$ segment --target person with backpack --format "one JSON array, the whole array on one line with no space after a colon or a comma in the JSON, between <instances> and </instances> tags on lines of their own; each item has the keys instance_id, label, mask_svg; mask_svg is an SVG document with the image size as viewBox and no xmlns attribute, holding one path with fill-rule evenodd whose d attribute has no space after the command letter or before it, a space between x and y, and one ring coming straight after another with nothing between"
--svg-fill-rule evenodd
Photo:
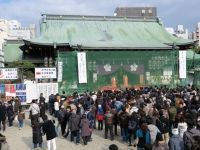
<instances>
[{"instance_id":1,"label":"person with backpack","mask_svg":"<svg viewBox=\"0 0 200 150\"><path fill-rule=\"evenodd\" d=\"M128 129L129 117L129 113L125 111L127 110L124 108L122 108L122 111L124 111L120 113L119 118L120 125L122 133L122 136L123 142L127 142L128 138Z\"/></svg>"},{"instance_id":2,"label":"person with backpack","mask_svg":"<svg viewBox=\"0 0 200 150\"><path fill-rule=\"evenodd\" d=\"M137 129L137 127L139 120L137 117L137 115L134 111L130 117L128 124L128 134L129 146L132 146L131 141L132 138L134 134L136 129Z\"/></svg>"},{"instance_id":3,"label":"person with backpack","mask_svg":"<svg viewBox=\"0 0 200 150\"><path fill-rule=\"evenodd\" d=\"M92 108L86 107L86 112L85 110L86 117L89 121L89 122L91 133L89 140L91 141L92 139L92 132L94 128L95 118L95 116L93 112L92 113Z\"/></svg>"},{"instance_id":4,"label":"person with backpack","mask_svg":"<svg viewBox=\"0 0 200 150\"><path fill-rule=\"evenodd\" d=\"M98 105L98 107L96 117L98 121L98 130L103 130L103 126L104 114L104 109L103 111L102 105Z\"/></svg>"},{"instance_id":5,"label":"person with backpack","mask_svg":"<svg viewBox=\"0 0 200 150\"><path fill-rule=\"evenodd\" d=\"M113 114L109 111L111 110L107 110L105 116L105 139L109 138L108 137L108 131L110 131L110 136L111 140L114 140L113 129Z\"/></svg>"},{"instance_id":6,"label":"person with backpack","mask_svg":"<svg viewBox=\"0 0 200 150\"><path fill-rule=\"evenodd\" d=\"M153 119L149 116L148 115L146 120L148 125L149 132L150 130L151 141L151 145L155 144L157 134L161 132L160 131L157 126L156 127L153 123Z\"/></svg>"},{"instance_id":7,"label":"person with backpack","mask_svg":"<svg viewBox=\"0 0 200 150\"><path fill-rule=\"evenodd\" d=\"M149 147L151 143L150 132L148 128L148 127L147 123L143 122L140 122L140 127L138 130L137 128L136 135L137 140L135 141L139 141L137 143L137 149L139 150L143 150L145 149L150 150L150 149Z\"/></svg>"},{"instance_id":8,"label":"person with backpack","mask_svg":"<svg viewBox=\"0 0 200 150\"><path fill-rule=\"evenodd\" d=\"M65 116L66 112L64 107L62 104L61 108L58 113L58 122L57 131L60 124L61 129L61 133L63 137L64 136L66 127L66 124L64 118L65 120Z\"/></svg>"},{"instance_id":9,"label":"person with backpack","mask_svg":"<svg viewBox=\"0 0 200 150\"><path fill-rule=\"evenodd\" d=\"M169 119L168 119L163 115L163 111L161 109L159 112L160 118L156 121L156 125L160 131L162 135L164 140L165 140L166 143L168 143L169 139Z\"/></svg>"},{"instance_id":10,"label":"person with backpack","mask_svg":"<svg viewBox=\"0 0 200 150\"><path fill-rule=\"evenodd\" d=\"M31 115L30 114L31 124L33 124L36 122L39 122L39 119L40 109L37 103L36 104L36 99L35 101L33 98L32 103L29 108L28 111L29 111Z\"/></svg>"},{"instance_id":11,"label":"person with backpack","mask_svg":"<svg viewBox=\"0 0 200 150\"><path fill-rule=\"evenodd\" d=\"M76 113L77 109L75 105L71 104L71 106L70 104L72 112L69 118L68 129L69 132L70 130L71 134L70 138L71 142L74 142L74 137L76 137L76 144L79 144L80 142L80 134L79 129L80 131L80 126L81 116L77 114Z\"/></svg>"},{"instance_id":12,"label":"person with backpack","mask_svg":"<svg viewBox=\"0 0 200 150\"><path fill-rule=\"evenodd\" d=\"M195 129L195 124L194 120L196 120L190 115L188 116L187 117L187 122L188 128L186 132L184 132L183 138L185 150L199 150L200 148L200 130L196 128Z\"/></svg>"}]
</instances>

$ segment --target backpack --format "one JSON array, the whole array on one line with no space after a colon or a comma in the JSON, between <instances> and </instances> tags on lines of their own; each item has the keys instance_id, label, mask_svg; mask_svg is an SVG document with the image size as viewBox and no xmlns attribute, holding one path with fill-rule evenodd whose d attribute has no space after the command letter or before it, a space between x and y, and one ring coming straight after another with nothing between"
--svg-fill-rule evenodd
<instances>
[{"instance_id":1,"label":"backpack","mask_svg":"<svg viewBox=\"0 0 200 150\"><path fill-rule=\"evenodd\" d=\"M130 118L128 125L128 129L130 130L134 130L136 128L137 124L137 122L131 119Z\"/></svg>"},{"instance_id":2,"label":"backpack","mask_svg":"<svg viewBox=\"0 0 200 150\"><path fill-rule=\"evenodd\" d=\"M108 125L112 125L113 123L113 117L111 116L106 116L106 124Z\"/></svg>"},{"instance_id":3,"label":"backpack","mask_svg":"<svg viewBox=\"0 0 200 150\"><path fill-rule=\"evenodd\" d=\"M58 118L58 119L60 122L64 120L65 114L65 112L61 111L59 111Z\"/></svg>"},{"instance_id":4,"label":"backpack","mask_svg":"<svg viewBox=\"0 0 200 150\"><path fill-rule=\"evenodd\" d=\"M168 127L166 123L166 118L164 118L163 120L162 118L162 122L160 119L157 119L157 120L159 124L159 127L158 125L160 132L161 130L161 134L162 133L168 129ZM156 125L157 127L157 124Z\"/></svg>"},{"instance_id":5,"label":"backpack","mask_svg":"<svg viewBox=\"0 0 200 150\"><path fill-rule=\"evenodd\" d=\"M120 125L124 126L127 125L129 120L128 121L128 117L126 113L124 113L120 115Z\"/></svg>"},{"instance_id":6,"label":"backpack","mask_svg":"<svg viewBox=\"0 0 200 150\"><path fill-rule=\"evenodd\" d=\"M86 117L89 121L89 126L90 128L94 127L94 123L95 123L94 119L95 119L92 114L91 111L87 111L85 112L86 116Z\"/></svg>"},{"instance_id":7,"label":"backpack","mask_svg":"<svg viewBox=\"0 0 200 150\"><path fill-rule=\"evenodd\" d=\"M193 134L189 131L187 131L186 130L185 135L188 139L187 141L184 141L186 146L187 146L187 149L196 150L200 150L200 132L198 131L197 133Z\"/></svg>"}]
</instances>

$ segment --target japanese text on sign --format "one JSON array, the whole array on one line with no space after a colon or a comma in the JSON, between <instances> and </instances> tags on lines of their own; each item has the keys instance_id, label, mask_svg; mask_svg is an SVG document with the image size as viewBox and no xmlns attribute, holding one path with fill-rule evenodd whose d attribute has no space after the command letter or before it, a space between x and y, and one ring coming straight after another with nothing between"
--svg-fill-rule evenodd
<instances>
[{"instance_id":1,"label":"japanese text on sign","mask_svg":"<svg viewBox=\"0 0 200 150\"><path fill-rule=\"evenodd\" d=\"M43 79L52 78L56 78L56 68L35 68L35 78L38 79Z\"/></svg>"}]
</instances>

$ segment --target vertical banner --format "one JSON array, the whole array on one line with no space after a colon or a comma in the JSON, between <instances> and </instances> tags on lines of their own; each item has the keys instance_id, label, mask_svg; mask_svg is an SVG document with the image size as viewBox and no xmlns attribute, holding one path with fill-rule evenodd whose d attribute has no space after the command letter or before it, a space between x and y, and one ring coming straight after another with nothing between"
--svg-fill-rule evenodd
<instances>
[{"instance_id":1,"label":"vertical banner","mask_svg":"<svg viewBox=\"0 0 200 150\"><path fill-rule=\"evenodd\" d=\"M22 103L26 102L26 84L16 84L16 96L18 96L20 100L21 104Z\"/></svg>"},{"instance_id":2,"label":"vertical banner","mask_svg":"<svg viewBox=\"0 0 200 150\"><path fill-rule=\"evenodd\" d=\"M87 73L86 58L86 53L84 52L79 52L77 53L78 67L78 75L79 83L87 83Z\"/></svg>"},{"instance_id":3,"label":"vertical banner","mask_svg":"<svg viewBox=\"0 0 200 150\"><path fill-rule=\"evenodd\" d=\"M5 90L6 100L10 100L11 98L16 96L16 88L15 84L6 84L5 86Z\"/></svg>"},{"instance_id":4,"label":"vertical banner","mask_svg":"<svg viewBox=\"0 0 200 150\"><path fill-rule=\"evenodd\" d=\"M58 75L57 80L58 82L62 82L63 68L63 62L60 62L59 60L58 65Z\"/></svg>"},{"instance_id":5,"label":"vertical banner","mask_svg":"<svg viewBox=\"0 0 200 150\"><path fill-rule=\"evenodd\" d=\"M186 51L179 51L179 78L183 78L181 79L186 78L187 71L186 68Z\"/></svg>"},{"instance_id":6,"label":"vertical banner","mask_svg":"<svg viewBox=\"0 0 200 150\"><path fill-rule=\"evenodd\" d=\"M33 99L38 99L37 92L37 87L35 82L30 81L26 81L24 82L26 85L26 103L31 103Z\"/></svg>"}]
</instances>

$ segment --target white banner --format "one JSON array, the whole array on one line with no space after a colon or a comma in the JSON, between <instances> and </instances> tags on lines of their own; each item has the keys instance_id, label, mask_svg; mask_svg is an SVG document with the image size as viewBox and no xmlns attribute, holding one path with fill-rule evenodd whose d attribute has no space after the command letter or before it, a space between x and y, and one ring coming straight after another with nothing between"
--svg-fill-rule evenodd
<instances>
[{"instance_id":1,"label":"white banner","mask_svg":"<svg viewBox=\"0 0 200 150\"><path fill-rule=\"evenodd\" d=\"M38 79L44 79L57 78L56 73L56 68L35 68L35 78Z\"/></svg>"},{"instance_id":2,"label":"white banner","mask_svg":"<svg viewBox=\"0 0 200 150\"><path fill-rule=\"evenodd\" d=\"M31 103L33 99L38 99L37 93L37 89L36 82L32 81L28 81L28 80L23 83L26 84L26 103Z\"/></svg>"},{"instance_id":3,"label":"white banner","mask_svg":"<svg viewBox=\"0 0 200 150\"><path fill-rule=\"evenodd\" d=\"M54 95L58 93L58 83L37 83L37 96L39 99L40 93L43 93L44 99L45 97L45 102L48 102L49 101L49 97L51 94L55 94Z\"/></svg>"},{"instance_id":4,"label":"white banner","mask_svg":"<svg viewBox=\"0 0 200 150\"><path fill-rule=\"evenodd\" d=\"M77 53L78 67L78 75L79 83L87 83L87 73L86 58L86 53L84 52L79 52Z\"/></svg>"},{"instance_id":5,"label":"white banner","mask_svg":"<svg viewBox=\"0 0 200 150\"><path fill-rule=\"evenodd\" d=\"M39 99L40 93L43 93L43 95L45 99L46 102L48 102L49 98L50 95L53 94L54 94L54 95L58 93L58 83L37 83L30 81L25 81L26 87L26 95L27 99L26 103L31 103L32 99Z\"/></svg>"},{"instance_id":6,"label":"white banner","mask_svg":"<svg viewBox=\"0 0 200 150\"><path fill-rule=\"evenodd\" d=\"M186 78L187 71L186 66L186 51L179 51L179 78Z\"/></svg>"},{"instance_id":7,"label":"white banner","mask_svg":"<svg viewBox=\"0 0 200 150\"><path fill-rule=\"evenodd\" d=\"M18 73L17 68L0 68L0 79L18 79Z\"/></svg>"},{"instance_id":8,"label":"white banner","mask_svg":"<svg viewBox=\"0 0 200 150\"><path fill-rule=\"evenodd\" d=\"M57 80L58 82L62 82L63 68L63 62L58 62L58 76Z\"/></svg>"}]
</instances>

